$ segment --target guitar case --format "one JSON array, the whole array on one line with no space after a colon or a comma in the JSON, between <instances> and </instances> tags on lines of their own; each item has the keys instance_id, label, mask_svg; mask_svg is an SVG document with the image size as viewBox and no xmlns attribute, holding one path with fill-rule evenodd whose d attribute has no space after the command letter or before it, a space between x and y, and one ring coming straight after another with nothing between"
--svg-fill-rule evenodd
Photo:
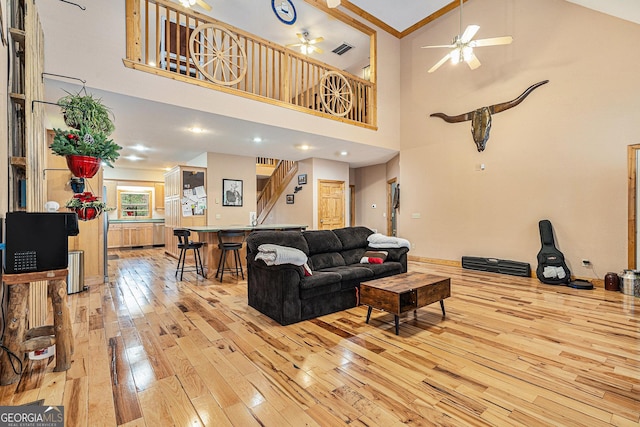
<instances>
[{"instance_id":1,"label":"guitar case","mask_svg":"<svg viewBox=\"0 0 640 427\"><path fill-rule=\"evenodd\" d=\"M549 220L541 220L539 223L539 228L542 247L537 255L538 266L536 270L536 275L539 280L544 283L554 285L567 285L570 281L570 271L565 262L564 255L556 248L554 239L552 226Z\"/></svg>"}]
</instances>

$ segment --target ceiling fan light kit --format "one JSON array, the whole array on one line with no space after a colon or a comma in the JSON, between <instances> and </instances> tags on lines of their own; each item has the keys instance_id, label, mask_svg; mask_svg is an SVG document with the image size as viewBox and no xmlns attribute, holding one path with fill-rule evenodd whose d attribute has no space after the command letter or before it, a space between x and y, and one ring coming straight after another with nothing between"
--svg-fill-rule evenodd
<instances>
[{"instance_id":1,"label":"ceiling fan light kit","mask_svg":"<svg viewBox=\"0 0 640 427\"><path fill-rule=\"evenodd\" d=\"M500 45L510 44L513 39L511 36L505 36L492 38L473 40L473 38L480 28L478 25L469 25L462 34L463 10L463 0L460 0L460 31L459 35L455 36L451 44L447 45L438 45L424 46L421 48L448 48L452 50L439 61L434 66L428 70L428 74L434 72L448 60L454 65L465 61L472 70L478 68L481 64L474 52L474 48L478 47Z\"/></svg>"},{"instance_id":2,"label":"ceiling fan light kit","mask_svg":"<svg viewBox=\"0 0 640 427\"><path fill-rule=\"evenodd\" d=\"M339 6L341 2L340 0L327 0L327 6L330 8L335 8Z\"/></svg>"},{"instance_id":3,"label":"ceiling fan light kit","mask_svg":"<svg viewBox=\"0 0 640 427\"><path fill-rule=\"evenodd\" d=\"M324 50L315 45L325 40L323 37L318 37L313 39L309 39L309 34L306 30L304 32L295 34L301 42L287 45L287 47L298 47L303 55L308 55L315 52L322 54Z\"/></svg>"}]
</instances>

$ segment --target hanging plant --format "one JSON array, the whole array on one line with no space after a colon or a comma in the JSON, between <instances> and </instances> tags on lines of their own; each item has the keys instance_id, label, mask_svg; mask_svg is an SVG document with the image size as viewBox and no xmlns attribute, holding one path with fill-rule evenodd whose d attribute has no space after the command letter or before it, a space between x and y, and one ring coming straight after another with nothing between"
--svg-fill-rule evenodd
<instances>
[{"instance_id":1,"label":"hanging plant","mask_svg":"<svg viewBox=\"0 0 640 427\"><path fill-rule=\"evenodd\" d=\"M56 155L65 156L76 155L93 157L101 159L108 167L113 167L112 163L120 156L119 151L123 148L106 137L108 136L101 132L93 132L87 127L83 126L78 130L70 130L54 129L55 134L53 142L50 147Z\"/></svg>"},{"instance_id":2,"label":"hanging plant","mask_svg":"<svg viewBox=\"0 0 640 427\"><path fill-rule=\"evenodd\" d=\"M68 201L65 206L76 213L79 219L85 221L96 218L104 211L109 211L115 208L108 208L106 203L101 201L91 192L84 192L73 195L73 198Z\"/></svg>"},{"instance_id":3,"label":"hanging plant","mask_svg":"<svg viewBox=\"0 0 640 427\"><path fill-rule=\"evenodd\" d=\"M84 127L89 129L91 133L101 133L108 136L116 129L112 120L113 114L102 102L100 98L96 98L89 94L80 95L82 91L77 94L72 94L67 91L68 95L59 99L57 103L61 108L64 116L65 123L72 128L79 130Z\"/></svg>"}]
</instances>

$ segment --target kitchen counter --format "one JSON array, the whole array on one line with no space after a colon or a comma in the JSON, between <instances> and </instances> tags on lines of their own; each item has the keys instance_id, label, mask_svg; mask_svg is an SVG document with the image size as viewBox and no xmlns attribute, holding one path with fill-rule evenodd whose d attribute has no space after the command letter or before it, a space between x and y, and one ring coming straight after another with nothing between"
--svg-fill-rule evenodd
<instances>
[{"instance_id":1,"label":"kitchen counter","mask_svg":"<svg viewBox=\"0 0 640 427\"><path fill-rule=\"evenodd\" d=\"M130 223L163 223L166 221L162 218L155 218L137 219L134 218L130 219L109 219L109 223L111 224Z\"/></svg>"},{"instance_id":2,"label":"kitchen counter","mask_svg":"<svg viewBox=\"0 0 640 427\"><path fill-rule=\"evenodd\" d=\"M213 226L197 226L185 227L190 231L195 232L208 233L206 232L216 233L221 230L233 230L248 231L271 230L303 230L307 228L307 225L295 224L266 224L257 226L245 225Z\"/></svg>"}]
</instances>

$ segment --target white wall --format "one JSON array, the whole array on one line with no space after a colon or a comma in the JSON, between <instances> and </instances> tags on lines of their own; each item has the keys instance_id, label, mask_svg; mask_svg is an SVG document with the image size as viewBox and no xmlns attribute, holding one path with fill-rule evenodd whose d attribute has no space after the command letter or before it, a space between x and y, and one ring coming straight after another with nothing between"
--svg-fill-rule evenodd
<instances>
[{"instance_id":1,"label":"white wall","mask_svg":"<svg viewBox=\"0 0 640 427\"><path fill-rule=\"evenodd\" d=\"M313 183L310 179L313 174L313 159L309 158L298 162L298 171L281 196L267 217L263 224L280 224L285 223L306 225L311 228L313 221L314 202L313 195ZM298 175L307 174L307 184L299 185L303 188L296 193L294 193L295 189L298 185ZM294 194L294 200L294 204L286 204L286 194Z\"/></svg>"},{"instance_id":2,"label":"white wall","mask_svg":"<svg viewBox=\"0 0 640 427\"><path fill-rule=\"evenodd\" d=\"M229 155L214 153L207 153L207 196L208 202L207 224L212 226L249 225L249 213L256 210L256 180L255 157ZM223 206L222 191L223 179L243 180L243 206Z\"/></svg>"},{"instance_id":3,"label":"white wall","mask_svg":"<svg viewBox=\"0 0 640 427\"><path fill-rule=\"evenodd\" d=\"M457 261L464 255L495 257L530 262L535 269L540 243L537 223L544 218L552 220L559 248L563 251L575 276L595 277L627 267L627 145L640 142L637 126L640 121L640 56L629 53L638 51L640 26L560 0L486 0L468 2L465 6L466 21L480 25L479 38L512 34L514 44L476 49L482 66L473 72L464 65L446 64L434 74L425 73L445 52L420 49L420 45L441 44L458 31L457 14L449 14L402 40L402 115L400 173L402 192L399 231L415 244L411 255ZM537 89L517 107L494 115L490 139L484 152L477 152L471 136L469 122L452 124L427 116L435 111L455 115L514 98L530 85L547 78L551 82ZM590 259L594 269L583 268L580 259ZM487 165L484 171L475 170L480 163Z\"/></svg>"},{"instance_id":4,"label":"white wall","mask_svg":"<svg viewBox=\"0 0 640 427\"><path fill-rule=\"evenodd\" d=\"M356 224L368 227L384 234L387 232L386 218L387 206L387 198L386 189L387 185L386 174L386 164L377 165L355 169L356 173Z\"/></svg>"},{"instance_id":5,"label":"white wall","mask_svg":"<svg viewBox=\"0 0 640 427\"><path fill-rule=\"evenodd\" d=\"M108 180L122 180L141 181L164 182L164 175L165 171L161 170L138 169L122 168L117 166L113 168L103 167L103 179Z\"/></svg>"}]
</instances>

